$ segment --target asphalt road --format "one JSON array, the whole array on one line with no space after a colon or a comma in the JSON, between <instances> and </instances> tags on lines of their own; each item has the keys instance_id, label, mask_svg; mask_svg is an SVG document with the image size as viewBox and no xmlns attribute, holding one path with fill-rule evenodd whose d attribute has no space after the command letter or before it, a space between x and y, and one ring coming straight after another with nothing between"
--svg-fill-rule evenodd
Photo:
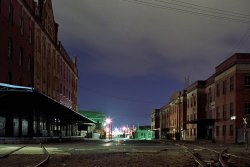
<instances>
[{"instance_id":1,"label":"asphalt road","mask_svg":"<svg viewBox=\"0 0 250 167\"><path fill-rule=\"evenodd\" d=\"M189 167L194 166L194 162L190 157L178 144L182 144L186 143L182 141L152 140L135 140L116 139L112 140L87 140L75 142L48 143L44 145L50 155L50 157L47 167L62 166L71 166L75 167L80 166L88 167L97 166L150 166L150 167L155 166L182 166ZM7 166L13 166L10 162L20 161L20 157L29 157L28 159L24 159L24 161L28 161L30 159L40 159L40 155L43 154L39 144L29 144L25 148L14 153L15 155L10 160L6 159L0 159L0 163L3 162ZM196 143L198 142L192 144L198 144L202 146L220 151L228 147L229 153L246 158L250 156L248 151L244 151L244 145L226 145L211 143ZM25 144L0 144L0 155L3 155ZM242 161L241 159L238 163L239 165ZM249 165L241 165L245 167Z\"/></svg>"},{"instance_id":2,"label":"asphalt road","mask_svg":"<svg viewBox=\"0 0 250 167\"><path fill-rule=\"evenodd\" d=\"M179 147L173 144L170 145L159 141L143 140L132 140L120 139L116 139L114 140L96 140L88 141L88 140L80 142L66 143L59 143L45 144L46 149L47 149L50 154L61 154L82 153L104 153L123 152L153 152L157 153L157 152L169 150L180 149Z\"/></svg>"},{"instance_id":3,"label":"asphalt road","mask_svg":"<svg viewBox=\"0 0 250 167\"><path fill-rule=\"evenodd\" d=\"M158 166L185 167L189 167L193 166L193 161L190 157L185 155L186 153L178 146L172 143L168 143L159 141L141 140L114 140L110 141L106 140L92 141L86 141L70 143L66 143L46 144L45 146L51 156L49 163L49 167L60 166L82 166L87 167L85 166L93 167L91 166L112 167L132 166L139 167L143 166L146 167Z\"/></svg>"}]
</instances>

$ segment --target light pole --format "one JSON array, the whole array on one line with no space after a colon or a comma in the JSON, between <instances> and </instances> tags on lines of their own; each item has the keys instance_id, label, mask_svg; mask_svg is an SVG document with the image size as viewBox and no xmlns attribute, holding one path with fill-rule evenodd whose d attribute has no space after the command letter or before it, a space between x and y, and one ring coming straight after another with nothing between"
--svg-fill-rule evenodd
<instances>
[{"instance_id":1,"label":"light pole","mask_svg":"<svg viewBox=\"0 0 250 167\"><path fill-rule=\"evenodd\" d=\"M246 150L248 150L248 128L247 126L248 124L246 116L245 118L243 117L244 131L244 139L246 146Z\"/></svg>"},{"instance_id":2,"label":"light pole","mask_svg":"<svg viewBox=\"0 0 250 167\"><path fill-rule=\"evenodd\" d=\"M127 128L125 126L122 128L123 132L123 138L125 138L126 134L126 130Z\"/></svg>"},{"instance_id":3,"label":"light pole","mask_svg":"<svg viewBox=\"0 0 250 167\"><path fill-rule=\"evenodd\" d=\"M106 123L109 127L109 139L112 139L112 122L111 118L107 118L105 122L106 122Z\"/></svg>"}]
</instances>

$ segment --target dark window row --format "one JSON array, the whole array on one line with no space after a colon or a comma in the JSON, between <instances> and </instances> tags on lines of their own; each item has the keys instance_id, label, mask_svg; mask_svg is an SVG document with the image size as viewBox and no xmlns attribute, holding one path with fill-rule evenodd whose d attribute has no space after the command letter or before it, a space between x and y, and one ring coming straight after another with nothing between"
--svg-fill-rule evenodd
<instances>
[{"instance_id":1,"label":"dark window row","mask_svg":"<svg viewBox=\"0 0 250 167\"><path fill-rule=\"evenodd\" d=\"M228 80L224 80L222 83L222 94L225 95L226 95L227 91L228 87L227 89L228 84ZM229 78L229 91L232 92L234 91L234 78L233 76ZM216 96L219 97L221 92L221 87L220 83L217 83L216 86Z\"/></svg>"},{"instance_id":2,"label":"dark window row","mask_svg":"<svg viewBox=\"0 0 250 167\"><path fill-rule=\"evenodd\" d=\"M7 54L10 59L14 58L13 57L13 47L14 49L13 44L13 40L10 36L8 39L8 52ZM19 65L21 66L23 65L24 57L24 51L23 47L20 47L19 50ZM30 72L32 68L32 59L30 55L29 54L28 65L28 71Z\"/></svg>"},{"instance_id":3,"label":"dark window row","mask_svg":"<svg viewBox=\"0 0 250 167\"><path fill-rule=\"evenodd\" d=\"M228 118L227 115L228 115L230 119L233 115L234 117L234 103L231 102L228 107L229 107L229 115L227 114L228 110L227 106L225 103L222 107L222 118L224 119ZM220 117L220 108L218 105L216 108L216 119L219 119Z\"/></svg>"},{"instance_id":4,"label":"dark window row","mask_svg":"<svg viewBox=\"0 0 250 167\"><path fill-rule=\"evenodd\" d=\"M60 94L61 94L70 100L72 100L73 93L72 95L71 93L64 85L63 87L61 83L60 85Z\"/></svg>"},{"instance_id":5,"label":"dark window row","mask_svg":"<svg viewBox=\"0 0 250 167\"><path fill-rule=\"evenodd\" d=\"M227 134L227 126L225 125L221 126L220 128L220 126L216 126L216 136L221 136L219 135L226 136ZM234 135L234 126L233 125L229 125L229 134L227 135L232 136ZM220 131L221 127L222 129L222 134Z\"/></svg>"}]
</instances>

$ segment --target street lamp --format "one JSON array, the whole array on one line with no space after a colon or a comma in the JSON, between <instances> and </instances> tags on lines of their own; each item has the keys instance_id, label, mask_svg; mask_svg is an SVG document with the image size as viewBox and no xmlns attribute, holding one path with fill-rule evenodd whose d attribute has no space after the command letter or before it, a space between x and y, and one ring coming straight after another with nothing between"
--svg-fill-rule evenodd
<instances>
[{"instance_id":1,"label":"street lamp","mask_svg":"<svg viewBox=\"0 0 250 167\"><path fill-rule=\"evenodd\" d=\"M125 139L126 133L127 127L126 129L125 125L122 129L123 131L123 136Z\"/></svg>"},{"instance_id":2,"label":"street lamp","mask_svg":"<svg viewBox=\"0 0 250 167\"><path fill-rule=\"evenodd\" d=\"M106 122L106 123L109 127L109 139L112 139L112 119L111 118L107 118L105 122Z\"/></svg>"}]
</instances>

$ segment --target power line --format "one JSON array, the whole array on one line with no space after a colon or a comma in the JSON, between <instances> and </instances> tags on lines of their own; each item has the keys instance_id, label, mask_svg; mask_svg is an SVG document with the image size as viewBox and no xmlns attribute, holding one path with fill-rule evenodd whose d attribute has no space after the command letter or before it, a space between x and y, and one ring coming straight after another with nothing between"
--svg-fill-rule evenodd
<instances>
[{"instance_id":1,"label":"power line","mask_svg":"<svg viewBox=\"0 0 250 167\"><path fill-rule=\"evenodd\" d=\"M228 16L215 15L210 13L206 13L194 11L183 9L172 7L161 4L154 3L150 2L146 2L141 0L121 0L123 1L127 1L127 2L136 4L141 5L149 6L154 8L165 9L176 11L178 13L187 13L189 14L201 16L208 17L216 19L227 20L235 21L247 24L250 24L250 20L242 19L238 18L226 17Z\"/></svg>"},{"instance_id":2,"label":"power line","mask_svg":"<svg viewBox=\"0 0 250 167\"><path fill-rule=\"evenodd\" d=\"M119 100L132 102L137 103L142 103L153 104L157 104L155 103L159 104L166 103L164 102L150 101L146 100L134 99L126 97L115 96L110 94L105 93L94 90L83 86L78 85L78 87L79 87L89 92L99 95L106 97L110 97L114 99L118 99Z\"/></svg>"},{"instance_id":3,"label":"power line","mask_svg":"<svg viewBox=\"0 0 250 167\"><path fill-rule=\"evenodd\" d=\"M200 5L198 5L191 3L185 2L178 0L170 0L173 1L180 3L187 4L191 6L194 6L207 9L221 12L228 13L232 13L236 15L238 15L242 17L247 18L249 19L250 15L245 14L232 11L219 9L214 8Z\"/></svg>"},{"instance_id":4,"label":"power line","mask_svg":"<svg viewBox=\"0 0 250 167\"><path fill-rule=\"evenodd\" d=\"M233 48L231 49L230 54L236 53L242 46L244 41L248 38L248 36L250 29L247 29L246 31L242 36L240 40L236 43L235 44Z\"/></svg>"},{"instance_id":5,"label":"power line","mask_svg":"<svg viewBox=\"0 0 250 167\"><path fill-rule=\"evenodd\" d=\"M244 14L236 13L228 11L216 9L208 7L206 7L202 6L189 3L187 3L180 1L176 0L177 1L175 2L180 3L182 4L178 4L172 2L168 2L163 0L151 0L154 1L159 2L172 5L186 8L191 9L193 9L205 12L214 13L212 14L216 13L222 15L230 16L235 17L241 18L249 20L250 18L249 18L250 16L248 16ZM183 4L188 4L186 5L181 5ZM172 0L172 1L176 1L174 0Z\"/></svg>"}]
</instances>

